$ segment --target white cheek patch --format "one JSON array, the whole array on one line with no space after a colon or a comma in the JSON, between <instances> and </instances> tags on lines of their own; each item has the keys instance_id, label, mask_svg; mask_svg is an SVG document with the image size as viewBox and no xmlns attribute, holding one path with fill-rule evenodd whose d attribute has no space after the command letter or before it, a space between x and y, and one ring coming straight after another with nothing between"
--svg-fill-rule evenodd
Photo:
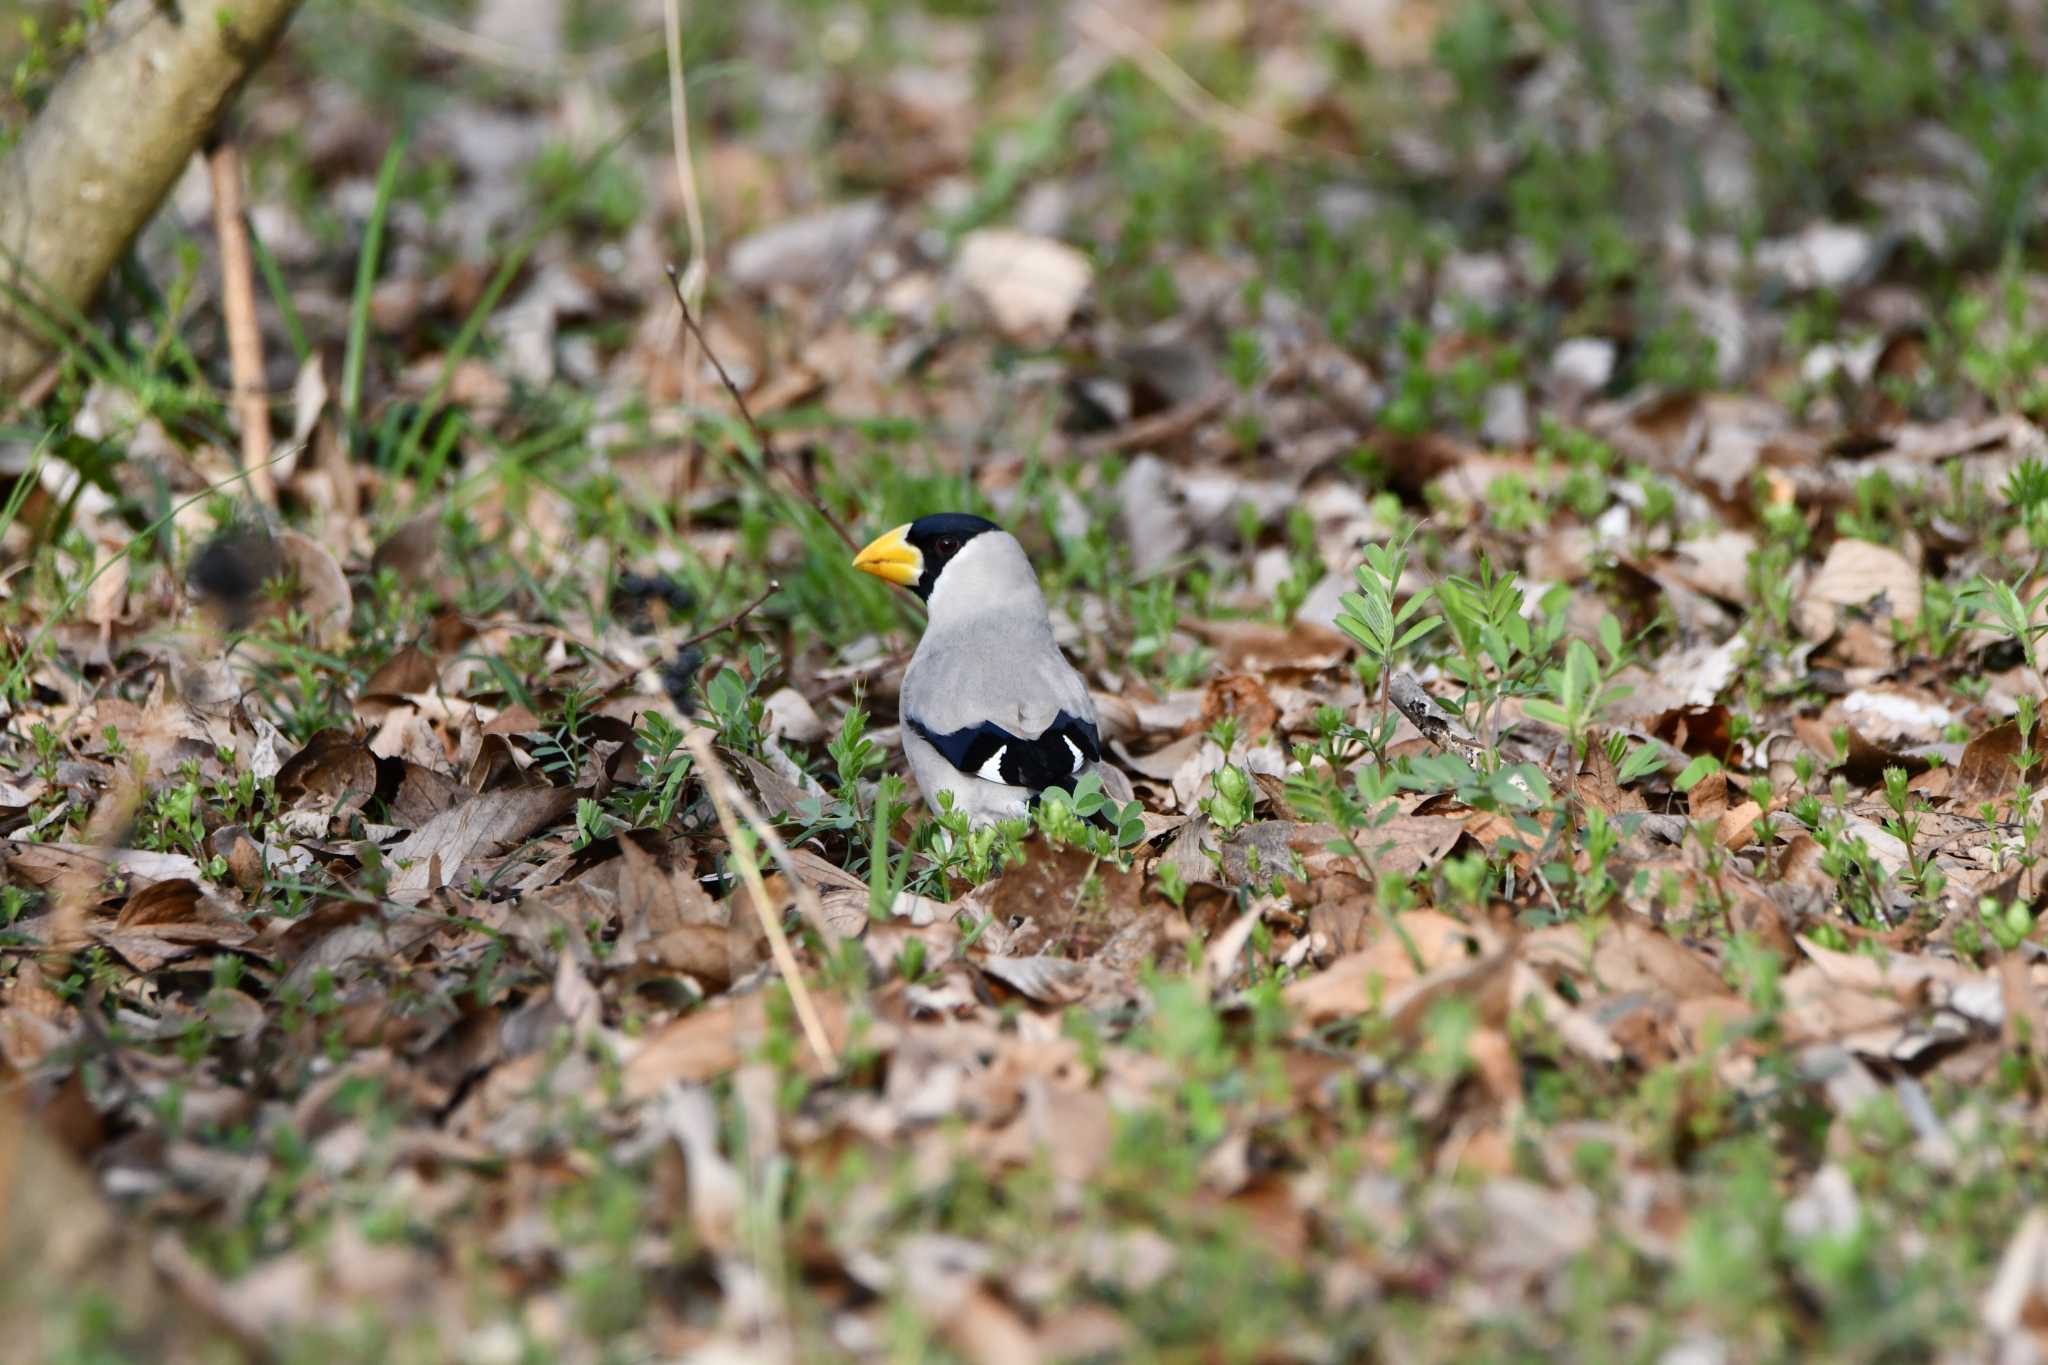
<instances>
[{"instance_id":1,"label":"white cheek patch","mask_svg":"<svg viewBox=\"0 0 2048 1365\"><path fill-rule=\"evenodd\" d=\"M1006 781L1001 772L1001 763L1006 753L1007 745L997 749L979 769L978 776L984 780L1000 784Z\"/></svg>"},{"instance_id":2,"label":"white cheek patch","mask_svg":"<svg viewBox=\"0 0 2048 1365\"><path fill-rule=\"evenodd\" d=\"M1079 773L1085 765L1085 758L1083 754L1070 736L1062 737L1074 758L1070 773Z\"/></svg>"}]
</instances>

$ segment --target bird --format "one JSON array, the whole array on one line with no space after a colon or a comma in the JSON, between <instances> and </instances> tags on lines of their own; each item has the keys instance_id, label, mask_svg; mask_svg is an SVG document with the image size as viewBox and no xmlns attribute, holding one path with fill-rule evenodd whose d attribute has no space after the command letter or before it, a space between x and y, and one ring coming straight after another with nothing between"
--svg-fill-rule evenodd
<instances>
[{"instance_id":1,"label":"bird","mask_svg":"<svg viewBox=\"0 0 2048 1365\"><path fill-rule=\"evenodd\" d=\"M912 591L928 605L928 621L904 677L900 694L902 746L926 803L936 812L944 791L975 827L1027 816L1046 790L1072 791L1084 774L1097 773L1106 795L1123 802L1133 797L1128 778L1104 760L1097 711L1086 684L1058 647L1035 570L1016 538L985 518L963 512L931 514L884 532L858 552L852 567Z\"/></svg>"}]
</instances>

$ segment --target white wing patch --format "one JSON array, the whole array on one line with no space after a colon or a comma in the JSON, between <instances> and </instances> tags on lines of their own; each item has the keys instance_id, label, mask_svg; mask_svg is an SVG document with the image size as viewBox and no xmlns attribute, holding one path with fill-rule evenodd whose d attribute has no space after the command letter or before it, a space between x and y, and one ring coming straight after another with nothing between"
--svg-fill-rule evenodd
<instances>
[{"instance_id":1,"label":"white wing patch","mask_svg":"<svg viewBox=\"0 0 2048 1365\"><path fill-rule=\"evenodd\" d=\"M979 769L978 776L984 780L1001 784L1007 782L1001 772L1001 763L1007 751L1007 745L996 749Z\"/></svg>"},{"instance_id":2,"label":"white wing patch","mask_svg":"<svg viewBox=\"0 0 2048 1365\"><path fill-rule=\"evenodd\" d=\"M1071 736L1063 736L1064 741L1073 756L1073 763L1069 773L1078 774L1085 765L1085 757Z\"/></svg>"}]
</instances>

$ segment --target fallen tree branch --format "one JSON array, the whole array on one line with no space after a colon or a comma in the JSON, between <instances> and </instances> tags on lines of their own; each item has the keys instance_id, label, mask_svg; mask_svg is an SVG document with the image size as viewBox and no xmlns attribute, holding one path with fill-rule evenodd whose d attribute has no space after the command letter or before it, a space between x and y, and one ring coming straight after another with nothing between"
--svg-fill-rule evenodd
<instances>
[{"instance_id":1,"label":"fallen tree branch","mask_svg":"<svg viewBox=\"0 0 2048 1365\"><path fill-rule=\"evenodd\" d=\"M206 6L173 6L154 0L119 0L0 169L0 395L24 385L77 327L106 278L155 212L244 79L263 59L297 7L298 0L214 0Z\"/></svg>"}]
</instances>

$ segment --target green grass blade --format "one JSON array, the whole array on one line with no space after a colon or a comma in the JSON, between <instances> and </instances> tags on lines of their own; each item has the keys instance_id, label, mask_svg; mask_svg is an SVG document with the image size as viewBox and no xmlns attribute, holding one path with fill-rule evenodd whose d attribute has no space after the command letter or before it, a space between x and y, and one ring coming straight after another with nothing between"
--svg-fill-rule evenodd
<instances>
[{"instance_id":1,"label":"green grass blade","mask_svg":"<svg viewBox=\"0 0 2048 1365\"><path fill-rule=\"evenodd\" d=\"M5 504L0 506L0 537L4 537L17 518L31 491L39 485L42 468L48 454L49 442L56 432L46 431L33 450L27 467L16 480Z\"/></svg>"},{"instance_id":2,"label":"green grass blade","mask_svg":"<svg viewBox=\"0 0 2048 1365\"><path fill-rule=\"evenodd\" d=\"M35 276L12 254L0 247L0 260L12 266L7 279L0 279L0 299L6 302L17 325L24 325L41 335L52 349L72 359L96 379L112 383L126 383L134 377L134 370L103 330Z\"/></svg>"},{"instance_id":3,"label":"green grass blade","mask_svg":"<svg viewBox=\"0 0 2048 1365\"><path fill-rule=\"evenodd\" d=\"M290 291L279 264L264 242L253 221L245 214L245 223L248 239L259 270L278 310L296 359L302 365L311 353L312 349L290 296Z\"/></svg>"},{"instance_id":4,"label":"green grass blade","mask_svg":"<svg viewBox=\"0 0 2048 1365\"><path fill-rule=\"evenodd\" d=\"M420 405L396 453L392 465L398 476L390 482L396 486L418 457L425 430L441 406L456 371L474 347L488 319L536 246L575 209L576 195L592 175L638 126L637 122L619 130L580 165L566 183L550 198L538 219L514 242L449 346L433 386Z\"/></svg>"},{"instance_id":5,"label":"green grass blade","mask_svg":"<svg viewBox=\"0 0 2048 1365\"><path fill-rule=\"evenodd\" d=\"M387 152L379 172L375 196L358 259L343 366L339 402L344 428L353 431L360 403L367 338L369 307L378 269L383 232L395 191L398 173L407 146L408 134L402 132Z\"/></svg>"}]
</instances>

